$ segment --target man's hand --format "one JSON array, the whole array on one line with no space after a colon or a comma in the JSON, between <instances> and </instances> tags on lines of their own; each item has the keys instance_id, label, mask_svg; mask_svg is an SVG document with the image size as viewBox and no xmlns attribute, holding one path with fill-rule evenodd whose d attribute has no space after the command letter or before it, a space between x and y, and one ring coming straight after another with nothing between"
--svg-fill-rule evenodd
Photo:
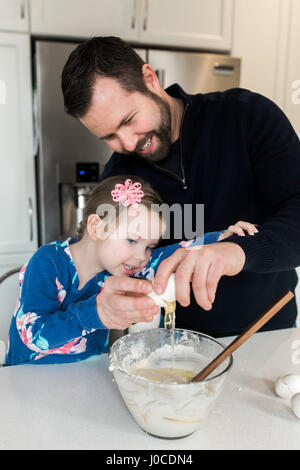
<instances>
[{"instance_id":1,"label":"man's hand","mask_svg":"<svg viewBox=\"0 0 300 470\"><path fill-rule=\"evenodd\" d=\"M205 310L210 310L214 301L216 291L220 278L224 275L229 276L233 276L239 273L243 268L245 261L245 254L242 248L237 244L230 242L225 242L193 247L187 249L178 249L175 253L160 264L154 279L154 289L157 294L161 294L165 289L169 277L173 272L175 273L176 293L176 298L182 306L188 306L190 303L190 283L192 283L192 287L195 298L198 304Z\"/></svg>"},{"instance_id":2,"label":"man's hand","mask_svg":"<svg viewBox=\"0 0 300 470\"><path fill-rule=\"evenodd\" d=\"M146 295L152 290L152 285L150 281L137 279L126 277L111 276L106 279L104 287L97 297L97 309L100 320L108 329L127 329L132 323L143 322L151 322L155 314L159 313L159 307L156 306L151 298Z\"/></svg>"}]
</instances>

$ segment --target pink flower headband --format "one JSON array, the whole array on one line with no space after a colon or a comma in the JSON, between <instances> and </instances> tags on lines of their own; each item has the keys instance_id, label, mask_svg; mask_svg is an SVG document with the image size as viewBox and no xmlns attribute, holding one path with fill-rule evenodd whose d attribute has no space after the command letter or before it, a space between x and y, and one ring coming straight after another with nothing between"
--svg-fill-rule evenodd
<instances>
[{"instance_id":1,"label":"pink flower headband","mask_svg":"<svg viewBox=\"0 0 300 470\"><path fill-rule=\"evenodd\" d=\"M116 184L114 189L111 193L113 201L122 203L125 207L131 205L134 207L138 207L138 203L142 200L140 199L144 196L144 192L141 189L141 184L137 182L133 184L131 179L127 179L124 184Z\"/></svg>"}]
</instances>

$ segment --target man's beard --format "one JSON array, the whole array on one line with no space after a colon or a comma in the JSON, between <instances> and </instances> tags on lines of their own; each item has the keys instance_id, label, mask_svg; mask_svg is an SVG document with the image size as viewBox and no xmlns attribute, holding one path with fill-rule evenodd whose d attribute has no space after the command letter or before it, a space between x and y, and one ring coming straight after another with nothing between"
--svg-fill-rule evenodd
<instances>
[{"instance_id":1,"label":"man's beard","mask_svg":"<svg viewBox=\"0 0 300 470\"><path fill-rule=\"evenodd\" d=\"M161 120L159 128L148 133L139 141L134 152L126 152L126 155L132 155L148 161L155 162L162 160L167 157L172 143L171 138L171 113L169 104L157 95L149 91L150 96L157 105L159 107ZM152 136L156 136L156 147L153 153L146 155L140 152L136 149L141 149Z\"/></svg>"}]
</instances>

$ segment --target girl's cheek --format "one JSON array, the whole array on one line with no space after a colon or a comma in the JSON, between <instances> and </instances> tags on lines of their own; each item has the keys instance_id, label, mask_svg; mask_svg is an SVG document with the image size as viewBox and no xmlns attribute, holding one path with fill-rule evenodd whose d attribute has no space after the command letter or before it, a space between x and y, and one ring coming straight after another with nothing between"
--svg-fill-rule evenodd
<instances>
[{"instance_id":1,"label":"girl's cheek","mask_svg":"<svg viewBox=\"0 0 300 470\"><path fill-rule=\"evenodd\" d=\"M116 241L113 246L111 252L112 250L113 255L112 259L117 260L125 258L128 254L128 250L126 244L121 241L120 242Z\"/></svg>"},{"instance_id":2,"label":"girl's cheek","mask_svg":"<svg viewBox=\"0 0 300 470\"><path fill-rule=\"evenodd\" d=\"M147 265L149 261L151 256L151 252L148 252L146 256L145 267Z\"/></svg>"}]
</instances>

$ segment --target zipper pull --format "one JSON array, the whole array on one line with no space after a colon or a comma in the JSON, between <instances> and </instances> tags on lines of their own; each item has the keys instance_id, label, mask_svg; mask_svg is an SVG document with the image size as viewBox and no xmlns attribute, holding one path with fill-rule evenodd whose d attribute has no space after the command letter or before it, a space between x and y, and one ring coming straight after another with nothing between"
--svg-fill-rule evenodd
<instances>
[{"instance_id":1,"label":"zipper pull","mask_svg":"<svg viewBox=\"0 0 300 470\"><path fill-rule=\"evenodd\" d=\"M186 190L187 188L186 182L185 178L183 179L182 180L182 189Z\"/></svg>"}]
</instances>

